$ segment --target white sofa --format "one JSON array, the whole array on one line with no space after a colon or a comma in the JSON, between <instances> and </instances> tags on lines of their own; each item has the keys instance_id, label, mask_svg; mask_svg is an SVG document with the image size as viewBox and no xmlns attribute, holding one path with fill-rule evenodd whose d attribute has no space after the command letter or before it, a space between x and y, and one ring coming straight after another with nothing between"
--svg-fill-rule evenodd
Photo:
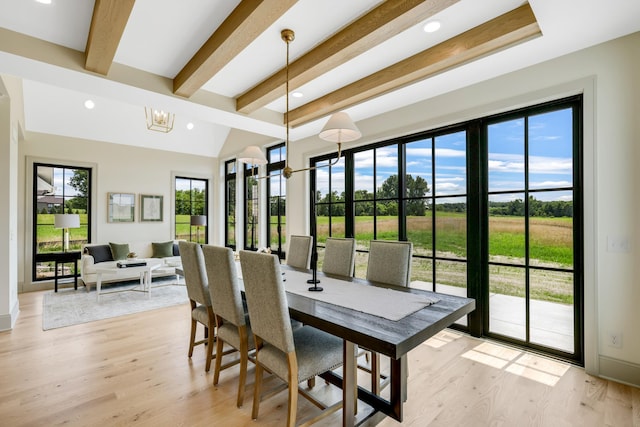
<instances>
[{"instance_id":1,"label":"white sofa","mask_svg":"<svg viewBox=\"0 0 640 427\"><path fill-rule=\"evenodd\" d=\"M113 260L109 243L104 244L84 244L82 250L82 259L81 278L86 287L90 290L91 285L95 285L97 280L96 265L114 265L119 261ZM161 259L163 266L153 271L152 278L176 275L175 267L181 267L181 259L177 251L177 241L173 241L172 251L173 255L168 257L157 257L154 259ZM152 242L123 242L129 244L129 252L136 252L136 259L149 259L153 258ZM139 273L133 273L130 275L107 275L103 277L102 284L131 280L135 280L139 278ZM95 253L98 262L91 253ZM155 242L157 243L167 243L166 242Z\"/></svg>"}]
</instances>

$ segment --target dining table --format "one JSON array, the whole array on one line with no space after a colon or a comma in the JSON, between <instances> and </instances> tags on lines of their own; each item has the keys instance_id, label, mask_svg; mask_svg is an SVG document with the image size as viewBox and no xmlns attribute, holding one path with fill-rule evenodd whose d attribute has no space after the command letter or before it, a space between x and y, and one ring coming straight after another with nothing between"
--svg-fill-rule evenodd
<instances>
[{"instance_id":1,"label":"dining table","mask_svg":"<svg viewBox=\"0 0 640 427\"><path fill-rule=\"evenodd\" d=\"M411 288L384 284L357 278L330 275L316 272L322 291L310 291L307 281L312 278L312 271L281 265L281 270L287 295L290 317L343 339L343 359L342 376L332 371L320 375L327 381L342 388L343 406L342 426L356 426L357 399L374 409L366 420L360 419L358 423L370 421L372 416L382 414L402 422L404 401L412 396L407 396L407 353L475 309L475 299ZM357 384L357 361L355 356L358 346L390 358L388 399Z\"/></svg>"}]
</instances>

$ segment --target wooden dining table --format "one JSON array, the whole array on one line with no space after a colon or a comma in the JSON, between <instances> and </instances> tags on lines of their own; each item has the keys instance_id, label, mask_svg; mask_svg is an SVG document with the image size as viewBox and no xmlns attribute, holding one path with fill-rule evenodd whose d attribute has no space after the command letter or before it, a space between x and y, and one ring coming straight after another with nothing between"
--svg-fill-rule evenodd
<instances>
[{"instance_id":1,"label":"wooden dining table","mask_svg":"<svg viewBox=\"0 0 640 427\"><path fill-rule=\"evenodd\" d=\"M397 320L390 320L378 314L367 313L358 309L321 300L321 292L301 291L301 286L309 287L305 280L311 278L311 272L282 265L290 314L292 318L341 338L344 342L342 378L334 372L328 372L320 376L343 389L343 426L352 426L356 424L355 414L357 406L356 397L373 408L373 414L381 413L402 423L404 400L411 397L406 395L407 353L476 308L474 299L415 289L382 284L355 278L327 275L317 273L321 286L328 290L333 289L341 283L350 282L365 285L359 288L363 298L382 305L389 304L389 299L379 292L372 292L373 287L382 287L405 293L404 297L422 301L427 297L437 302L419 309ZM357 385L357 362L354 356L357 346L390 357L389 400ZM290 291L293 286L297 288L296 292Z\"/></svg>"}]
</instances>

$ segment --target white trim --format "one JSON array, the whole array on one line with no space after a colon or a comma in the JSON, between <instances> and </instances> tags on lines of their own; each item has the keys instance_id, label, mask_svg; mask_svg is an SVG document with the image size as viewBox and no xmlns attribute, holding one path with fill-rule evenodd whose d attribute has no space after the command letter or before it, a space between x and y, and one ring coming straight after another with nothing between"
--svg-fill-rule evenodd
<instances>
[{"instance_id":1,"label":"white trim","mask_svg":"<svg viewBox=\"0 0 640 427\"><path fill-rule=\"evenodd\" d=\"M33 168L35 163L52 164L67 167L80 167L90 169L91 173L90 179L91 183L91 216L92 220L90 226L92 236L97 236L97 207L98 203L97 198L97 187L98 165L97 163L74 160L28 156L26 156L25 199L25 232L24 255L24 277L21 292L36 290L41 290L41 285L33 288L34 284L32 275L33 265L33 195ZM36 284L45 283L49 284L48 289L53 289L53 279L35 282Z\"/></svg>"}]
</instances>

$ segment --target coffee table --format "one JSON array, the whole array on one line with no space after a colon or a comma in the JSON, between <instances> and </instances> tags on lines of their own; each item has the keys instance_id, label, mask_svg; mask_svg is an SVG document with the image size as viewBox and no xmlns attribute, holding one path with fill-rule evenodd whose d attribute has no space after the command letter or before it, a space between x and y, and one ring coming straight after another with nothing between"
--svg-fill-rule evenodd
<instances>
[{"instance_id":1,"label":"coffee table","mask_svg":"<svg viewBox=\"0 0 640 427\"><path fill-rule=\"evenodd\" d=\"M96 285L97 300L100 301L101 288L103 275L128 276L132 276L139 273L140 281L140 286L145 293L146 291L150 298L151 288L151 273L162 266L162 262L155 262L151 260L147 260L147 265L143 266L121 268L114 265L110 266L96 267L96 275L97 280Z\"/></svg>"}]
</instances>

